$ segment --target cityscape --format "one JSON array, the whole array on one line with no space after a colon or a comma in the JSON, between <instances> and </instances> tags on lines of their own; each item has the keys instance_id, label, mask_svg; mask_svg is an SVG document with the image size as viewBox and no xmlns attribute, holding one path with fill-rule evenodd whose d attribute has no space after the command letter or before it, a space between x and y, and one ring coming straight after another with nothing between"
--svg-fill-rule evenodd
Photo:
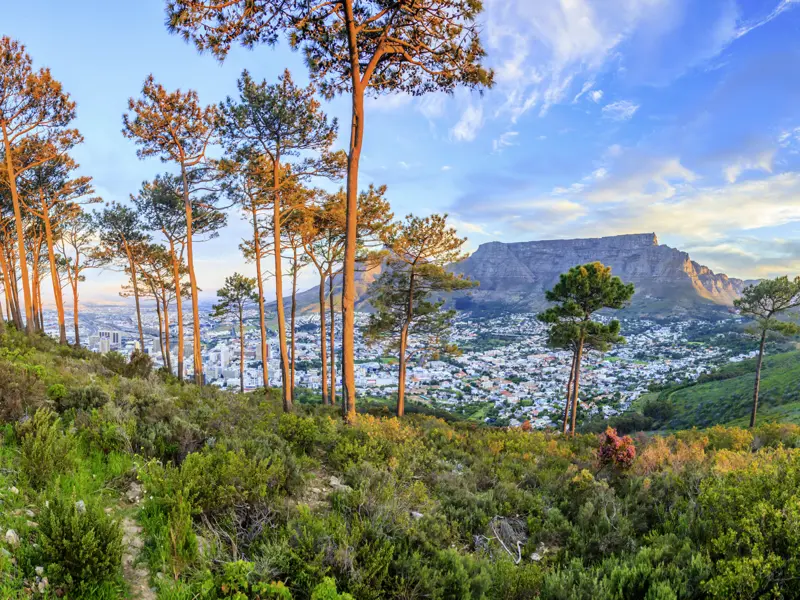
<instances>
[{"instance_id":1,"label":"cityscape","mask_svg":"<svg viewBox=\"0 0 800 600\"><path fill-rule=\"evenodd\" d=\"M409 361L407 389L409 400L492 424L515 426L527 421L535 428L555 427L561 419L572 353L547 347L547 326L530 313L508 314L487 318L475 318L469 313L458 313L449 336L459 349L458 353L441 356L439 360ZM740 361L756 353L736 354L720 338L742 335L731 330L732 325L741 325L744 319L733 317L717 321L675 320L658 323L644 318L622 317L622 332L627 341L604 353L588 352L580 392L582 414L610 417L624 412L636 399L653 387L691 381L727 362ZM216 318L206 309L201 322L205 379L211 385L238 391L240 371L238 325L232 318ZM126 356L139 347L136 319L130 307L122 305L93 305L83 308L80 333L90 350L101 353L116 351ZM360 396L390 403L397 393L398 367L395 355L381 344L369 344L358 334L356 344L356 380ZM296 386L320 395L319 314L307 312L296 317ZM253 308L245 313L244 389L249 392L263 386L261 347L257 311ZM151 310L142 310L145 350L157 368L165 367L157 336L147 334L159 329ZM269 387L282 386L277 333L273 326L268 328L268 356ZM193 374L191 338L185 345L184 377ZM717 333L713 343L692 341L698 328ZM55 314L45 313L46 332L56 336ZM358 332L365 325L369 315L357 312ZM173 375L177 366L176 343L171 344ZM337 388L341 388L341 377L337 375Z\"/></svg>"}]
</instances>

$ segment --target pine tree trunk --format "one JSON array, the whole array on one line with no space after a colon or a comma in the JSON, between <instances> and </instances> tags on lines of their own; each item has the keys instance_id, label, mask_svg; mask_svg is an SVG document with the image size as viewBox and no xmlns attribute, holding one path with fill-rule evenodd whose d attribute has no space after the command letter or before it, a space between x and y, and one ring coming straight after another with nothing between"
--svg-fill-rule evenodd
<instances>
[{"instance_id":1,"label":"pine tree trunk","mask_svg":"<svg viewBox=\"0 0 800 600\"><path fill-rule=\"evenodd\" d=\"M182 382L184 379L184 347L185 343L184 334L184 322L182 306L182 290L180 278L180 265L178 257L175 251L174 241L169 238L170 252L172 257L173 277L175 289L176 305L176 313L178 332L177 331L178 339L177 374L178 380ZM167 330L167 336L169 339L169 330Z\"/></svg>"},{"instance_id":2,"label":"pine tree trunk","mask_svg":"<svg viewBox=\"0 0 800 600\"><path fill-rule=\"evenodd\" d=\"M67 344L65 320L65 312L60 278L58 274L58 267L54 247L54 243L52 231L52 225L46 204L43 200L42 207L42 211L45 228L46 242L48 250L48 257L50 265L51 279L56 307L59 327L59 343L63 345Z\"/></svg>"},{"instance_id":3,"label":"pine tree trunk","mask_svg":"<svg viewBox=\"0 0 800 600\"><path fill-rule=\"evenodd\" d=\"M276 300L282 383L282 399L284 412L290 412L293 408L290 387L289 360L287 346L286 323L284 300L283 296L282 279L281 240L280 238L281 226L280 171L280 155L276 153L273 163L273 236L275 263L275 276Z\"/></svg>"},{"instance_id":4,"label":"pine tree trunk","mask_svg":"<svg viewBox=\"0 0 800 600\"><path fill-rule=\"evenodd\" d=\"M0 248L0 270L2 270L3 286L5 299L6 313L8 319L14 321L14 317L12 313L11 280L6 259L6 247L4 242Z\"/></svg>"},{"instance_id":5,"label":"pine tree trunk","mask_svg":"<svg viewBox=\"0 0 800 600\"><path fill-rule=\"evenodd\" d=\"M760 386L760 375L762 367L765 347L766 334L767 332L765 328L762 332L759 349L754 387L753 402L750 423L750 428L755 427L758 406Z\"/></svg>"},{"instance_id":6,"label":"pine tree trunk","mask_svg":"<svg viewBox=\"0 0 800 600\"><path fill-rule=\"evenodd\" d=\"M342 325L343 394L342 413L345 420L351 422L356 416L355 359L354 335L355 331L355 274L357 243L358 175L364 130L364 89L361 84L359 76L360 70L352 3L345 4L345 16L351 65L352 104L351 127L347 171L345 248L343 274L342 311L343 327Z\"/></svg>"},{"instance_id":7,"label":"pine tree trunk","mask_svg":"<svg viewBox=\"0 0 800 600\"><path fill-rule=\"evenodd\" d=\"M244 393L244 376L245 354L244 332L243 323L243 312L240 306L239 313L239 324L240 346L240 393Z\"/></svg>"},{"instance_id":8,"label":"pine tree trunk","mask_svg":"<svg viewBox=\"0 0 800 600\"><path fill-rule=\"evenodd\" d=\"M189 182L186 176L186 166L181 162L181 176L183 180L183 203L186 214L186 261L189 272L189 284L192 294L192 348L194 356L194 382L198 385L203 385L203 362L202 347L200 343L200 305L197 296L197 278L194 273L194 258L192 242L193 235L192 230L193 225L192 218L192 204L189 198ZM178 360L183 364L183 354Z\"/></svg>"},{"instance_id":9,"label":"pine tree trunk","mask_svg":"<svg viewBox=\"0 0 800 600\"><path fill-rule=\"evenodd\" d=\"M405 412L405 398L406 376L406 358L407 346L408 328L405 324L400 335L399 362L398 390L396 412L396 417L403 417Z\"/></svg>"},{"instance_id":10,"label":"pine tree trunk","mask_svg":"<svg viewBox=\"0 0 800 600\"><path fill-rule=\"evenodd\" d=\"M76 272L75 279L72 285L73 297L73 314L75 338L75 347L80 348L81 344L80 340L79 325L79 306L78 283L77 279L78 275Z\"/></svg>"},{"instance_id":11,"label":"pine tree trunk","mask_svg":"<svg viewBox=\"0 0 800 600\"><path fill-rule=\"evenodd\" d=\"M566 399L565 406L562 429L562 434L567 435L569 412L570 412L571 396L571 390L575 374L576 358L576 352L574 349L573 352L571 362L571 368L566 390Z\"/></svg>"},{"instance_id":12,"label":"pine tree trunk","mask_svg":"<svg viewBox=\"0 0 800 600\"><path fill-rule=\"evenodd\" d=\"M31 292L26 253L24 247L25 234L16 181L16 174L13 167L12 149L5 125L3 125L2 130L5 152L8 184L11 192L18 244L20 248L19 255L19 260L23 291L26 320L25 329L28 334L33 333L33 320Z\"/></svg>"},{"instance_id":13,"label":"pine tree trunk","mask_svg":"<svg viewBox=\"0 0 800 600\"><path fill-rule=\"evenodd\" d=\"M324 271L320 270L319 297L320 329L320 346L321 368L321 379L322 401L323 405L330 405L327 384L327 334L326 313L325 284L326 280Z\"/></svg>"},{"instance_id":14,"label":"pine tree trunk","mask_svg":"<svg viewBox=\"0 0 800 600\"><path fill-rule=\"evenodd\" d=\"M163 310L164 316L165 338L166 360L166 365L170 373L173 374L171 358L171 351L169 317L169 304L167 300L167 291L163 289ZM182 362L178 363L182 365Z\"/></svg>"},{"instance_id":15,"label":"pine tree trunk","mask_svg":"<svg viewBox=\"0 0 800 600\"><path fill-rule=\"evenodd\" d=\"M584 345L584 336L582 333L581 336L576 356L575 367L572 402L571 427L571 436L574 437L576 432L576 426L577 406L579 394L580 370Z\"/></svg>"},{"instance_id":16,"label":"pine tree trunk","mask_svg":"<svg viewBox=\"0 0 800 600\"><path fill-rule=\"evenodd\" d=\"M164 346L163 327L163 320L161 308L161 301L157 296L155 301L158 321L159 339L160 352L164 366L166 367L168 363L166 358Z\"/></svg>"},{"instance_id":17,"label":"pine tree trunk","mask_svg":"<svg viewBox=\"0 0 800 600\"><path fill-rule=\"evenodd\" d=\"M141 350L144 351L144 342L143 329L141 315L139 289L138 289L136 265L128 244L126 240L124 240L124 246L129 263L129 267L131 272L131 279L133 287L137 318L137 325Z\"/></svg>"},{"instance_id":18,"label":"pine tree trunk","mask_svg":"<svg viewBox=\"0 0 800 600\"><path fill-rule=\"evenodd\" d=\"M332 405L336 405L337 399L336 376L335 334L335 321L334 298L334 274L329 272L329 297L330 319L330 369L331 373L330 388L330 400Z\"/></svg>"},{"instance_id":19,"label":"pine tree trunk","mask_svg":"<svg viewBox=\"0 0 800 600\"><path fill-rule=\"evenodd\" d=\"M7 260L7 264L9 265L11 288L11 295L14 313L14 320L18 331L23 331L24 327L21 311L18 289L18 279L16 269L16 257L14 244L13 240L10 245Z\"/></svg>"},{"instance_id":20,"label":"pine tree trunk","mask_svg":"<svg viewBox=\"0 0 800 600\"><path fill-rule=\"evenodd\" d=\"M262 373L265 391L269 388L268 351L267 334L265 316L265 307L264 290L261 263L261 253L260 238L258 229L257 212L254 204L252 210L252 215L254 231L254 250L258 289L259 319L261 343Z\"/></svg>"},{"instance_id":21,"label":"pine tree trunk","mask_svg":"<svg viewBox=\"0 0 800 600\"><path fill-rule=\"evenodd\" d=\"M292 286L291 309L290 321L291 343L291 365L290 363L291 379L290 394L293 402L296 376L296 314L297 274L297 247L293 249L293 258L294 262L292 271Z\"/></svg>"}]
</instances>

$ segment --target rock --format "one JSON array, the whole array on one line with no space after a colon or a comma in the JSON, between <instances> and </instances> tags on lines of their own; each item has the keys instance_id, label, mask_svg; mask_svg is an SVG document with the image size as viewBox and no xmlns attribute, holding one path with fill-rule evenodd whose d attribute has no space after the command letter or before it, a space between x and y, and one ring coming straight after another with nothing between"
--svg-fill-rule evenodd
<instances>
[{"instance_id":1,"label":"rock","mask_svg":"<svg viewBox=\"0 0 800 600\"><path fill-rule=\"evenodd\" d=\"M26 520L26 526L29 528L38 528L38 523L33 521L28 520L27 522Z\"/></svg>"},{"instance_id":2,"label":"rock","mask_svg":"<svg viewBox=\"0 0 800 600\"><path fill-rule=\"evenodd\" d=\"M12 485L9 489L9 490L12 494L17 495L19 494L19 491L17 487L13 486Z\"/></svg>"},{"instance_id":3,"label":"rock","mask_svg":"<svg viewBox=\"0 0 800 600\"><path fill-rule=\"evenodd\" d=\"M135 482L132 482L126 494L127 500L131 503L135 503L139 501L143 496L143 489L141 485Z\"/></svg>"},{"instance_id":4,"label":"rock","mask_svg":"<svg viewBox=\"0 0 800 600\"><path fill-rule=\"evenodd\" d=\"M411 515L413 518L418 520L424 517L424 514L420 512L416 511L411 511Z\"/></svg>"},{"instance_id":5,"label":"rock","mask_svg":"<svg viewBox=\"0 0 800 600\"><path fill-rule=\"evenodd\" d=\"M20 539L17 533L13 529L9 529L5 534L5 540L7 544L13 548L17 548L20 543Z\"/></svg>"},{"instance_id":6,"label":"rock","mask_svg":"<svg viewBox=\"0 0 800 600\"><path fill-rule=\"evenodd\" d=\"M79 500L75 502L75 506L78 512L81 513L85 513L86 511L86 506L84 501L83 500Z\"/></svg>"},{"instance_id":7,"label":"rock","mask_svg":"<svg viewBox=\"0 0 800 600\"><path fill-rule=\"evenodd\" d=\"M36 566L38 567L35 567L35 571L36 575L40 577L43 576L44 572L44 567L40 566Z\"/></svg>"},{"instance_id":8,"label":"rock","mask_svg":"<svg viewBox=\"0 0 800 600\"><path fill-rule=\"evenodd\" d=\"M27 509L25 511L25 515L30 518L31 518L35 517L35 513L33 510Z\"/></svg>"}]
</instances>

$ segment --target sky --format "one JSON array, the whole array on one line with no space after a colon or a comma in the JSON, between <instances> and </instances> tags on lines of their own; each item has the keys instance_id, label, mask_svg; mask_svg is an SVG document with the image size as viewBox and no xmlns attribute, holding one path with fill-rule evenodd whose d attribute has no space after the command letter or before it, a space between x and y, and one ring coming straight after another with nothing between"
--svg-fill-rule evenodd
<instances>
[{"instance_id":1,"label":"sky","mask_svg":"<svg viewBox=\"0 0 800 600\"><path fill-rule=\"evenodd\" d=\"M495 72L495 87L482 93L465 91L416 97L393 95L368 100L360 185L385 184L396 216L445 212L474 251L482 242L588 237L655 231L660 242L686 251L698 262L730 276L750 278L800 274L800 0L485 0L480 23L488 64ZM165 31L163 0L139 0L135 2L32 0L4 5L0 33L24 42L37 67L48 66L77 103L76 123L86 140L74 153L83 174L92 175L97 192L106 200L126 201L145 181L174 168L155 159L138 160L134 143L120 134L128 97L137 96L148 73L169 89L196 89L202 103L217 103L236 92L236 80L245 68L256 78L274 82L286 67L300 84L309 81L302 57L285 46L232 51L223 64ZM229 225L218 238L195 246L199 285L208 300L231 272L255 273L237 249L248 228L237 214L229 214ZM107 271L89 274L81 292L85 301L117 301L122 275ZM325 110L345 125L350 113L346 97L324 103ZM347 147L346 125L336 147ZM301 284L313 283L309 272Z\"/></svg>"}]
</instances>

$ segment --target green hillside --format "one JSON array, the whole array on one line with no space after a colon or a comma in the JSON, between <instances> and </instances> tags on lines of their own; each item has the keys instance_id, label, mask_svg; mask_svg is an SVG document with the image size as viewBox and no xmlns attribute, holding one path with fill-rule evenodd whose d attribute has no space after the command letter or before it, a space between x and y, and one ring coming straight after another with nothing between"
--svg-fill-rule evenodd
<instances>
[{"instance_id":1,"label":"green hillside","mask_svg":"<svg viewBox=\"0 0 800 600\"><path fill-rule=\"evenodd\" d=\"M707 427L718 424L748 425L751 410L755 371L755 358L738 363L731 363L710 376L703 377L698 383L661 392L654 401L667 406L667 416L661 424L674 430L696 427ZM800 423L800 352L794 351L766 357L763 365L759 406L759 420L763 422L774 421Z\"/></svg>"},{"instance_id":2,"label":"green hillside","mask_svg":"<svg viewBox=\"0 0 800 600\"><path fill-rule=\"evenodd\" d=\"M374 404L351 423L342 423L337 408L320 407L311 396L286 415L275 390L242 395L177 382L167 374L152 372L145 356L98 355L57 345L43 337L28 337L12 331L0 336L0 599L171 600L377 600L381 599L490 600L591 600L800 597L800 557L795 550L800 499L800 425L764 425L754 430L719 427L658 436L577 435L573 440L552 432L489 428L465 421L446 421L421 412L397 420ZM775 381L791 379L786 366L796 354L771 359ZM742 374L706 385L728 389Z\"/></svg>"}]
</instances>

